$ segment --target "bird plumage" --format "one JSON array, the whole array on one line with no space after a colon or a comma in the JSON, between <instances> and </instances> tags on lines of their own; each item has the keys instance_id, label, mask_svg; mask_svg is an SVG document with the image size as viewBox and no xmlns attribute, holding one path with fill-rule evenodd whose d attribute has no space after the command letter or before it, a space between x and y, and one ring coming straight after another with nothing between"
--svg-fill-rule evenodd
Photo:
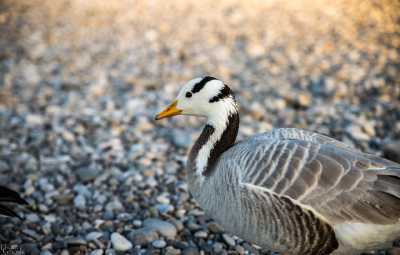
<instances>
[{"instance_id":1,"label":"bird plumage","mask_svg":"<svg viewBox=\"0 0 400 255\"><path fill-rule=\"evenodd\" d=\"M4 203L13 203L22 205L26 205L28 204L17 192L3 186L0 186L0 214L6 216L12 217L16 217L20 218L21 217Z\"/></svg>"},{"instance_id":2,"label":"bird plumage","mask_svg":"<svg viewBox=\"0 0 400 255\"><path fill-rule=\"evenodd\" d=\"M363 153L343 143L329 137L308 131L292 128L276 129L271 132L257 135L235 144L239 121L239 115L234 97L226 92L226 85L214 78L193 79L182 89L176 101L173 115L182 114L206 116L208 121L199 138L192 147L187 164L189 187L192 194L206 212L214 218L228 231L242 238L266 248L276 251L299 255L346 254L355 254L387 245L400 235L400 165L373 155ZM193 91L193 87L196 92L189 98L182 98L186 91ZM170 108L167 113L163 112L158 117L172 116Z\"/></svg>"}]
</instances>

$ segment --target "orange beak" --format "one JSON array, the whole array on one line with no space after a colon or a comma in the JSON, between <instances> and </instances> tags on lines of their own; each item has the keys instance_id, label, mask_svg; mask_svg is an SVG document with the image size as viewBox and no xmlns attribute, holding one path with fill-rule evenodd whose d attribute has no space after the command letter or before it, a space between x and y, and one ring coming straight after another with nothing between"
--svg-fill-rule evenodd
<instances>
[{"instance_id":1,"label":"orange beak","mask_svg":"<svg viewBox=\"0 0 400 255\"><path fill-rule=\"evenodd\" d=\"M164 110L155 116L155 120L159 120L164 118L168 118L173 116L178 115L182 113L182 110L176 108L177 102L176 100L171 104Z\"/></svg>"}]
</instances>

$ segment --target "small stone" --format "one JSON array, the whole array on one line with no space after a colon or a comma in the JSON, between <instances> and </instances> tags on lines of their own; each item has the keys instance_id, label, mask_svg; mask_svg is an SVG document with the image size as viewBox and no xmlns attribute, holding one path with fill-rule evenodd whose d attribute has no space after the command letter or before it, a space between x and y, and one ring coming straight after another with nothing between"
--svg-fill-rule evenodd
<instances>
[{"instance_id":1,"label":"small stone","mask_svg":"<svg viewBox=\"0 0 400 255\"><path fill-rule=\"evenodd\" d=\"M40 115L34 114L30 114L26 117L26 121L29 126L35 126L42 125L44 122L44 120L42 116Z\"/></svg>"},{"instance_id":2,"label":"small stone","mask_svg":"<svg viewBox=\"0 0 400 255\"><path fill-rule=\"evenodd\" d=\"M203 239L207 238L208 234L207 232L203 231L198 231L193 235L197 238L203 238Z\"/></svg>"},{"instance_id":3,"label":"small stone","mask_svg":"<svg viewBox=\"0 0 400 255\"><path fill-rule=\"evenodd\" d=\"M116 251L126 251L131 249L132 247L132 243L123 236L118 233L114 232L111 236L111 240L113 247Z\"/></svg>"},{"instance_id":4,"label":"small stone","mask_svg":"<svg viewBox=\"0 0 400 255\"><path fill-rule=\"evenodd\" d=\"M104 253L102 249L95 249L97 250L93 250L90 254L91 255L103 255L103 253Z\"/></svg>"},{"instance_id":5,"label":"small stone","mask_svg":"<svg viewBox=\"0 0 400 255\"><path fill-rule=\"evenodd\" d=\"M98 239L103 236L103 233L102 232L98 232L94 231L95 232L90 232L90 233L85 236L87 237L85 237L87 241L94 241Z\"/></svg>"},{"instance_id":6,"label":"small stone","mask_svg":"<svg viewBox=\"0 0 400 255\"><path fill-rule=\"evenodd\" d=\"M179 231L183 230L184 226L182 222L182 221L174 219L171 219L170 222L175 226L178 231Z\"/></svg>"},{"instance_id":7,"label":"small stone","mask_svg":"<svg viewBox=\"0 0 400 255\"><path fill-rule=\"evenodd\" d=\"M37 214L31 213L30 213L26 215L26 220L30 222L35 223L40 221L40 219Z\"/></svg>"},{"instance_id":8,"label":"small stone","mask_svg":"<svg viewBox=\"0 0 400 255\"><path fill-rule=\"evenodd\" d=\"M141 227L142 225L142 221L138 220L134 220L133 223L134 226L137 227Z\"/></svg>"},{"instance_id":9,"label":"small stone","mask_svg":"<svg viewBox=\"0 0 400 255\"><path fill-rule=\"evenodd\" d=\"M223 231L221 227L215 222L210 222L207 226L209 230L213 233L221 233Z\"/></svg>"},{"instance_id":10,"label":"small stone","mask_svg":"<svg viewBox=\"0 0 400 255\"><path fill-rule=\"evenodd\" d=\"M383 156L388 159L398 163L400 163L400 140L398 141L392 141L385 144L384 143L383 150Z\"/></svg>"},{"instance_id":11,"label":"small stone","mask_svg":"<svg viewBox=\"0 0 400 255\"><path fill-rule=\"evenodd\" d=\"M107 220L114 220L114 212L110 210L106 210L103 215L104 219Z\"/></svg>"},{"instance_id":12,"label":"small stone","mask_svg":"<svg viewBox=\"0 0 400 255\"><path fill-rule=\"evenodd\" d=\"M370 137L374 137L376 135L374 123L371 121L364 121L362 124L362 130Z\"/></svg>"},{"instance_id":13,"label":"small stone","mask_svg":"<svg viewBox=\"0 0 400 255\"><path fill-rule=\"evenodd\" d=\"M226 244L227 244L232 247L234 247L236 245L235 241L232 237L227 234L222 234L222 237Z\"/></svg>"},{"instance_id":14,"label":"small stone","mask_svg":"<svg viewBox=\"0 0 400 255\"><path fill-rule=\"evenodd\" d=\"M39 255L40 253L40 251L37 244L31 243L25 243L24 245L23 243L21 247L25 254Z\"/></svg>"},{"instance_id":15,"label":"small stone","mask_svg":"<svg viewBox=\"0 0 400 255\"><path fill-rule=\"evenodd\" d=\"M154 240L152 243L153 247L160 249L165 247L166 246L166 242L163 240Z\"/></svg>"},{"instance_id":16,"label":"small stone","mask_svg":"<svg viewBox=\"0 0 400 255\"><path fill-rule=\"evenodd\" d=\"M68 240L67 243L69 245L78 246L82 245L86 245L86 241L84 239L80 238L72 238Z\"/></svg>"},{"instance_id":17,"label":"small stone","mask_svg":"<svg viewBox=\"0 0 400 255\"><path fill-rule=\"evenodd\" d=\"M34 230L28 229L24 229L22 232L26 235L31 237L36 240L39 240L40 239L40 235L35 232Z\"/></svg>"},{"instance_id":18,"label":"small stone","mask_svg":"<svg viewBox=\"0 0 400 255\"><path fill-rule=\"evenodd\" d=\"M189 221L187 224L187 227L192 231L196 231L201 229L202 228L201 225L200 225L193 221Z\"/></svg>"},{"instance_id":19,"label":"small stone","mask_svg":"<svg viewBox=\"0 0 400 255\"><path fill-rule=\"evenodd\" d=\"M301 93L298 96L297 101L298 99L298 104L302 107L308 107L311 103L311 98L309 94Z\"/></svg>"},{"instance_id":20,"label":"small stone","mask_svg":"<svg viewBox=\"0 0 400 255\"><path fill-rule=\"evenodd\" d=\"M217 254L221 253L223 250L223 244L219 242L217 242L213 244L213 252Z\"/></svg>"},{"instance_id":21,"label":"small stone","mask_svg":"<svg viewBox=\"0 0 400 255\"><path fill-rule=\"evenodd\" d=\"M235 249L237 252L237 253L241 255L245 254L246 251L245 251L244 247L243 247L239 245L238 244L235 248Z\"/></svg>"},{"instance_id":22,"label":"small stone","mask_svg":"<svg viewBox=\"0 0 400 255\"><path fill-rule=\"evenodd\" d=\"M73 190L79 194L84 196L88 198L92 195L87 186L80 184L78 184L74 186Z\"/></svg>"},{"instance_id":23,"label":"small stone","mask_svg":"<svg viewBox=\"0 0 400 255\"><path fill-rule=\"evenodd\" d=\"M101 169L98 167L94 165L91 165L87 167L82 167L77 171L78 177L79 177L81 181L90 181L94 179L101 174Z\"/></svg>"},{"instance_id":24,"label":"small stone","mask_svg":"<svg viewBox=\"0 0 400 255\"><path fill-rule=\"evenodd\" d=\"M79 209L84 209L86 206L86 200L84 196L83 195L79 195L74 198L74 206Z\"/></svg>"},{"instance_id":25,"label":"small stone","mask_svg":"<svg viewBox=\"0 0 400 255\"><path fill-rule=\"evenodd\" d=\"M266 114L264 106L260 104L260 103L256 101L257 102L253 102L250 107L251 112L250 112L255 119L262 119Z\"/></svg>"},{"instance_id":26,"label":"small stone","mask_svg":"<svg viewBox=\"0 0 400 255\"><path fill-rule=\"evenodd\" d=\"M356 125L351 125L346 128L346 130L347 134L354 138L354 139L362 141L368 141L370 138L367 134L363 132L360 126Z\"/></svg>"},{"instance_id":27,"label":"small stone","mask_svg":"<svg viewBox=\"0 0 400 255\"><path fill-rule=\"evenodd\" d=\"M119 200L120 199L115 198L113 201L109 202L106 206L106 210L111 210L109 211L118 210L122 210L124 208L122 204Z\"/></svg>"},{"instance_id":28,"label":"small stone","mask_svg":"<svg viewBox=\"0 0 400 255\"><path fill-rule=\"evenodd\" d=\"M116 255L117 254L115 250L113 249L108 249L105 251L105 255Z\"/></svg>"},{"instance_id":29,"label":"small stone","mask_svg":"<svg viewBox=\"0 0 400 255\"><path fill-rule=\"evenodd\" d=\"M152 228L145 227L145 228L138 229L133 231L129 233L128 237L132 243L133 243L136 245L144 245L150 243L159 238L159 236L157 230Z\"/></svg>"},{"instance_id":30,"label":"small stone","mask_svg":"<svg viewBox=\"0 0 400 255\"><path fill-rule=\"evenodd\" d=\"M159 220L157 219L146 219L143 223L144 227L146 227L154 229L162 235L167 238L172 239L177 235L177 231L174 225L168 222Z\"/></svg>"},{"instance_id":31,"label":"small stone","mask_svg":"<svg viewBox=\"0 0 400 255\"><path fill-rule=\"evenodd\" d=\"M4 161L0 160L0 172L6 172L9 168L8 164Z\"/></svg>"},{"instance_id":32,"label":"small stone","mask_svg":"<svg viewBox=\"0 0 400 255\"><path fill-rule=\"evenodd\" d=\"M169 245L166 249L165 255L177 255L181 254L181 251L178 249L173 248L175 247L170 246Z\"/></svg>"},{"instance_id":33,"label":"small stone","mask_svg":"<svg viewBox=\"0 0 400 255\"><path fill-rule=\"evenodd\" d=\"M159 212L159 213L163 214L174 211L174 207L172 205L166 204L160 204L156 205L156 207Z\"/></svg>"},{"instance_id":34,"label":"small stone","mask_svg":"<svg viewBox=\"0 0 400 255\"><path fill-rule=\"evenodd\" d=\"M195 247L187 247L189 248L185 248L182 253L184 255L198 255L200 254L198 249Z\"/></svg>"}]
</instances>

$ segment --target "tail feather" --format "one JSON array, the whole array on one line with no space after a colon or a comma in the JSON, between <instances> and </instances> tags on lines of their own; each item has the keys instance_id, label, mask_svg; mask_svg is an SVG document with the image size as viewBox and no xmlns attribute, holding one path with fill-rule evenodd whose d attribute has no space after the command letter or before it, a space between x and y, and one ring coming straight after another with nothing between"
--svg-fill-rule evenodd
<instances>
[{"instance_id":1,"label":"tail feather","mask_svg":"<svg viewBox=\"0 0 400 255\"><path fill-rule=\"evenodd\" d=\"M24 205L28 205L27 201L24 200L17 192L3 186L0 186L0 203L4 202L13 203ZM4 204L0 204L0 215L3 215L11 217L17 217L21 219L21 217L15 212Z\"/></svg>"},{"instance_id":2,"label":"tail feather","mask_svg":"<svg viewBox=\"0 0 400 255\"><path fill-rule=\"evenodd\" d=\"M0 215L2 215L12 217L16 217L20 219L21 219L21 217L11 209L7 207L4 205L0 205Z\"/></svg>"},{"instance_id":3,"label":"tail feather","mask_svg":"<svg viewBox=\"0 0 400 255\"><path fill-rule=\"evenodd\" d=\"M10 202L19 204L23 204L27 205L28 204L17 192L7 188L3 186L0 186L0 202Z\"/></svg>"}]
</instances>

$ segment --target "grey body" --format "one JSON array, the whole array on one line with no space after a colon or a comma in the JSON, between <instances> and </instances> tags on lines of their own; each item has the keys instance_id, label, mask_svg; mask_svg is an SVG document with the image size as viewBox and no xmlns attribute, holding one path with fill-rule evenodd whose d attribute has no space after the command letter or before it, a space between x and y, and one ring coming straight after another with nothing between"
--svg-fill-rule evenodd
<instances>
[{"instance_id":1,"label":"grey body","mask_svg":"<svg viewBox=\"0 0 400 255\"><path fill-rule=\"evenodd\" d=\"M200 136L192 147L187 164L189 180L189 190L204 210L228 231L248 241L271 250L297 255L358 254L366 250L388 246L395 238L400 237L400 165L375 156L363 153L345 144L325 136L297 129L277 129L270 133L261 134L235 144L239 123L238 105L230 88L220 80L208 76L190 80L180 91L176 100L162 112L156 116L156 120L180 114L207 117L207 122Z\"/></svg>"},{"instance_id":2,"label":"grey body","mask_svg":"<svg viewBox=\"0 0 400 255\"><path fill-rule=\"evenodd\" d=\"M192 150L188 164L190 191L202 208L229 232L265 248L292 254L357 254L364 250L373 249L387 244L400 235L400 165L378 157L360 152L334 139L318 134L296 129L277 129L272 132L255 136L234 145L219 156L208 175L200 176L196 172L194 159L197 152ZM357 235L358 231L374 231L374 227L388 233L389 237L381 237L389 240L374 241L374 236L360 240L350 234Z\"/></svg>"}]
</instances>

